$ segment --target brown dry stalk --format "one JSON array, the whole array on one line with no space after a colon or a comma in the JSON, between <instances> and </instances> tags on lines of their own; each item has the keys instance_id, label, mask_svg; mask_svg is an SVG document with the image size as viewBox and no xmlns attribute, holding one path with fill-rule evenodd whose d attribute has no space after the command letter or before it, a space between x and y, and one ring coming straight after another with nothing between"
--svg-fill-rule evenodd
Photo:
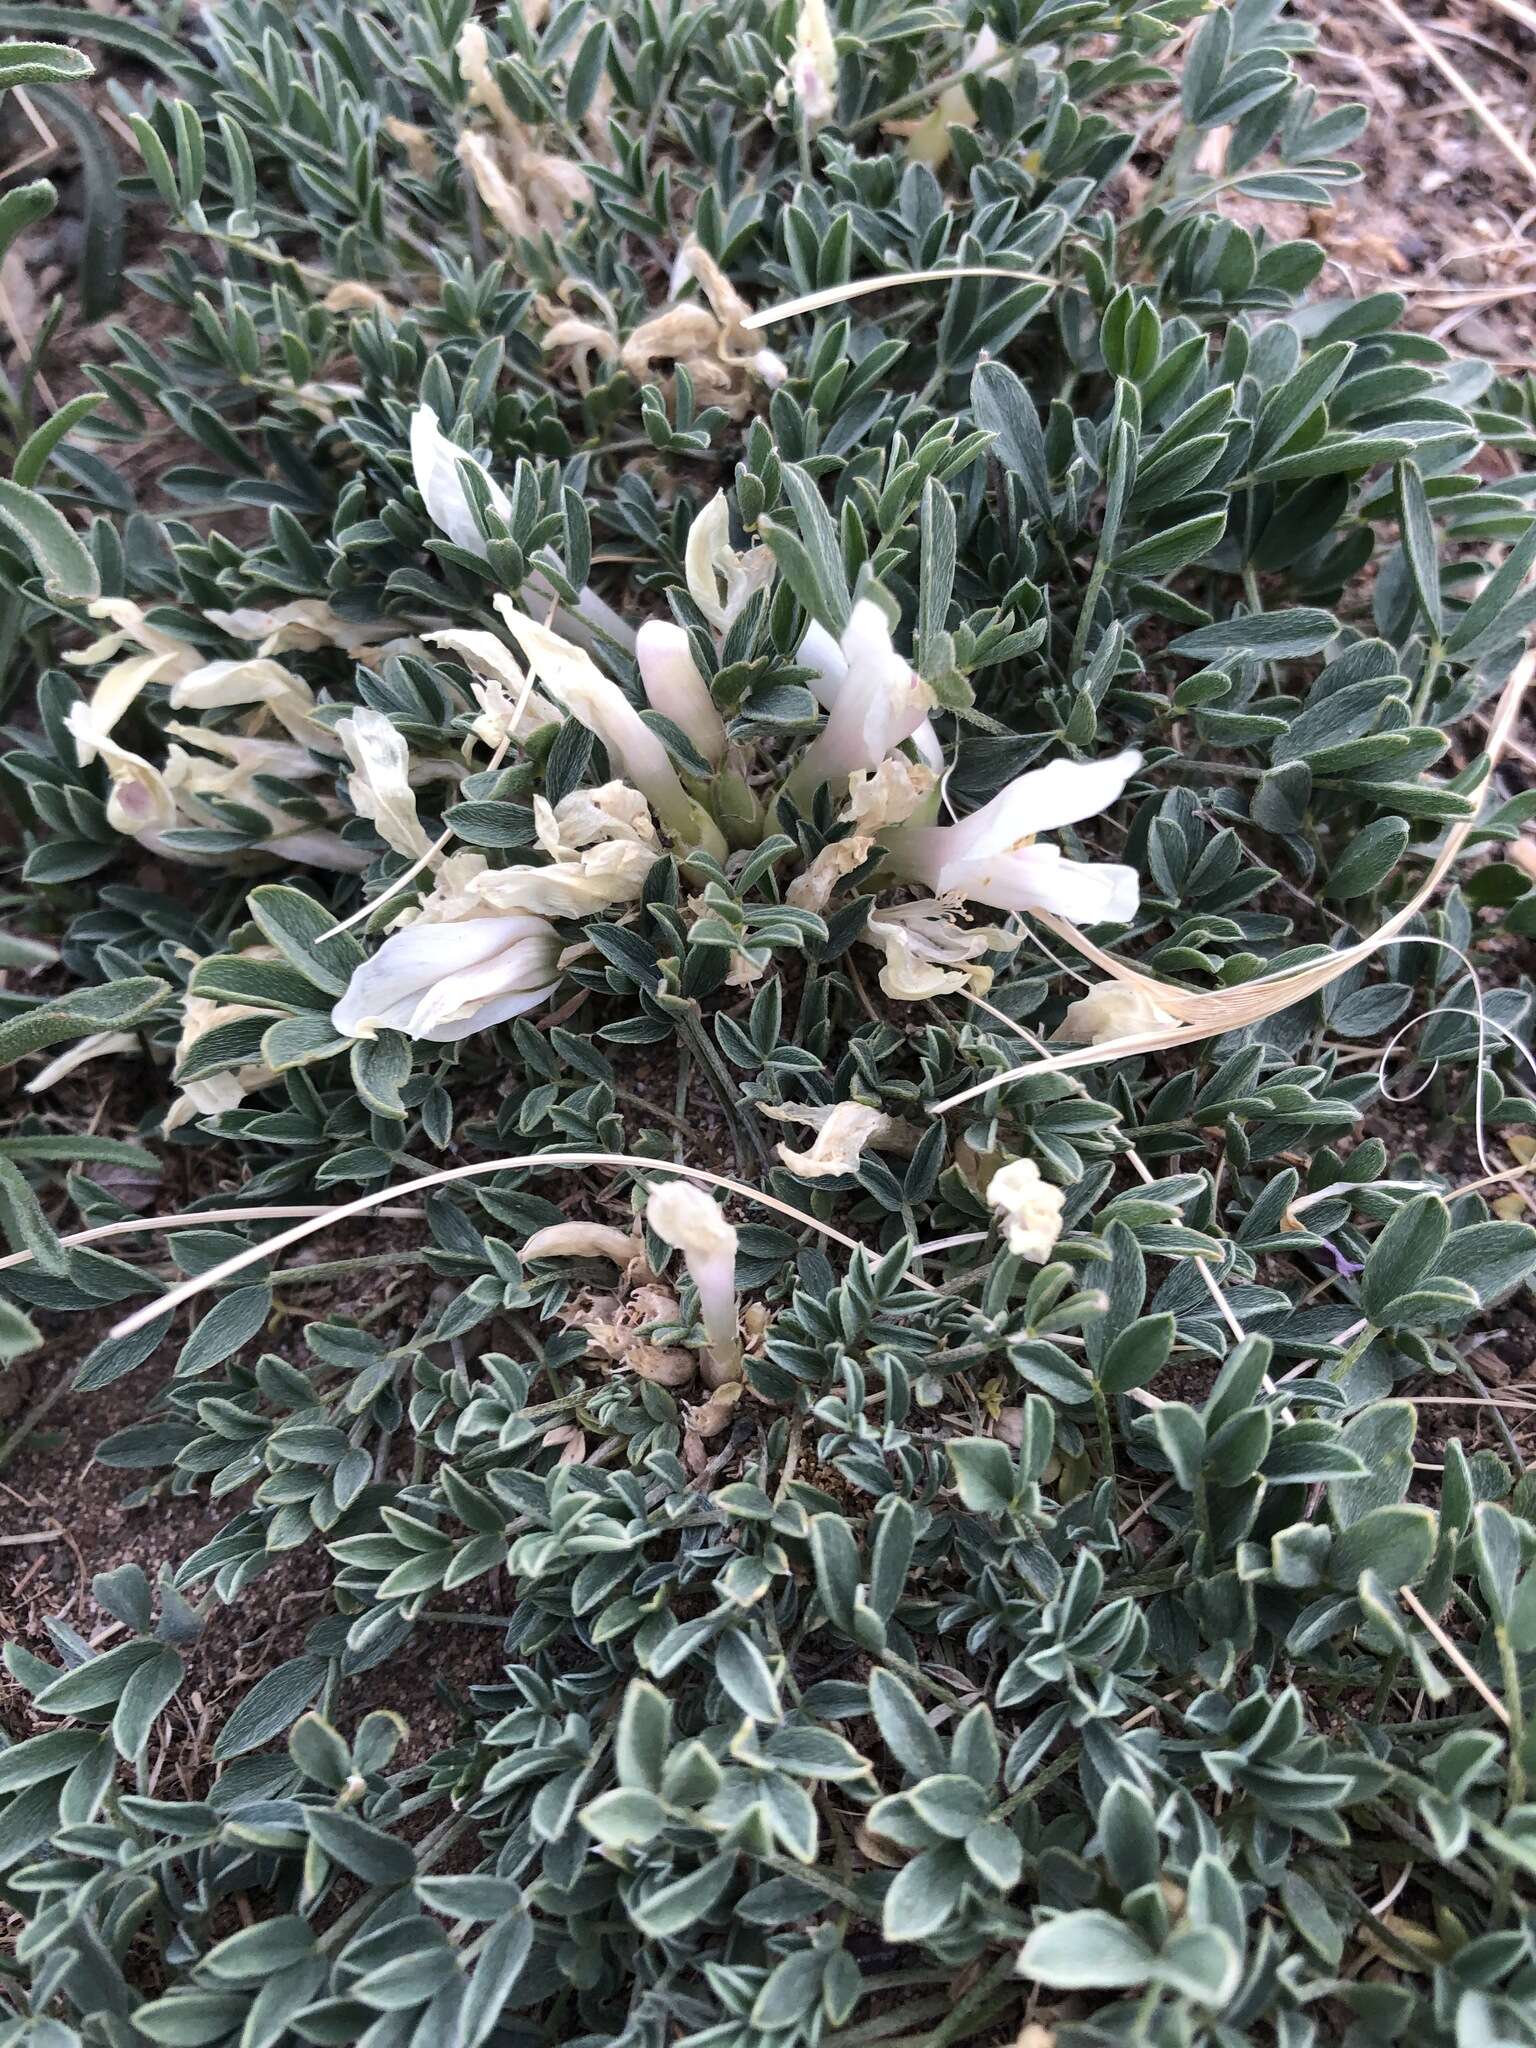
<instances>
[{"instance_id":1,"label":"brown dry stalk","mask_svg":"<svg viewBox=\"0 0 1536 2048\"><path fill-rule=\"evenodd\" d=\"M1016 1080L1193 1044L1258 1022L1318 992L1389 945L1439 889L1477 823L1479 813L1453 824L1419 888L1377 931L1353 945L1302 966L1219 990L1191 990L1147 973L1099 948L1071 923L1049 912L1034 912L1035 917L1110 976L1134 988L1176 1019L1174 1024L1052 1054L990 1077L927 1107L940 1114ZM1529 651L1518 662L1505 687L1489 729L1485 756L1489 780L1505 749L1536 667L1536 651Z\"/></svg>"}]
</instances>

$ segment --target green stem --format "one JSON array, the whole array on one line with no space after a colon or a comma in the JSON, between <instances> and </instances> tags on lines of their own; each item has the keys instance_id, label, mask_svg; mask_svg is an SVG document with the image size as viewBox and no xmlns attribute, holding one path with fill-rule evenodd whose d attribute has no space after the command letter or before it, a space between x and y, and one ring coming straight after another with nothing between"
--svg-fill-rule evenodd
<instances>
[{"instance_id":1,"label":"green stem","mask_svg":"<svg viewBox=\"0 0 1536 2048\"><path fill-rule=\"evenodd\" d=\"M1092 1390L1093 1404L1098 1427L1104 1476L1114 1480L1116 1469L1110 1413L1107 1399L1101 1383L1095 1378Z\"/></svg>"},{"instance_id":2,"label":"green stem","mask_svg":"<svg viewBox=\"0 0 1536 2048\"><path fill-rule=\"evenodd\" d=\"M1517 1655L1505 1625L1496 1625L1494 1633L1499 1654L1506 1711L1509 1717L1508 1742L1509 1752L1508 1779L1510 1804L1522 1804L1526 1794L1526 1776L1522 1756L1526 1724Z\"/></svg>"}]
</instances>

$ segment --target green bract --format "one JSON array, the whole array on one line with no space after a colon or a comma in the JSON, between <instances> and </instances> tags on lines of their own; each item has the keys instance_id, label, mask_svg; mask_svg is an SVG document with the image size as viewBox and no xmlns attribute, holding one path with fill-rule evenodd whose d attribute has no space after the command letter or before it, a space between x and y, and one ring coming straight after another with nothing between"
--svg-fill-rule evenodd
<instances>
[{"instance_id":1,"label":"green bract","mask_svg":"<svg viewBox=\"0 0 1536 2048\"><path fill-rule=\"evenodd\" d=\"M1482 751L1536 620L1535 391L1402 326L1402 299L1321 297L1324 249L1249 226L1255 200L1327 208L1365 120L1298 81L1314 32L1274 0L524 2L475 20L468 0L230 0L134 17L0 4L0 82L29 82L83 153L95 319L117 290L117 185L64 38L88 43L138 143L127 194L158 240L133 285L173 318L113 325L87 390L45 421L8 401L0 498L0 635L13 731L0 782L24 856L0 935L0 1058L26 1092L0 1145L1 1353L51 1375L94 1315L76 1393L137 1376L143 1400L97 1455L155 1499L206 1494L220 1526L155 1584L131 1562L94 1578L110 1641L50 1621L46 1647L11 1644L0 1736L0 2046L701 2048L1493 2045L1536 2041L1536 1492L1489 1372L1524 1363L1536 1236L1517 1194L1536 1136L1516 940L1536 929L1529 870L1493 856L1536 814ZM324 1597L183 1773L166 1763L207 1618L299 1552ZM410 1745L400 1658L490 1628L495 1675L455 1695L447 1746ZM0 198L0 251L52 203L33 185ZM72 1091L132 1059L104 1129ZM1266 1015L1256 983L1308 967L1307 993ZM123 1197L123 1175L164 1177L153 1217Z\"/></svg>"}]
</instances>

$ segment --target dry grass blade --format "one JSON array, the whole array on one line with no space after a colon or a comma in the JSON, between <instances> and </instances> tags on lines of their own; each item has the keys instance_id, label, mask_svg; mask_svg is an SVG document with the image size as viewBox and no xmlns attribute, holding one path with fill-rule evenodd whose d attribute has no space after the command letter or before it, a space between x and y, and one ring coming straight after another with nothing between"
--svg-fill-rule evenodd
<instances>
[{"instance_id":1,"label":"dry grass blade","mask_svg":"<svg viewBox=\"0 0 1536 2048\"><path fill-rule=\"evenodd\" d=\"M1536 188L1536 161L1514 133L1445 54L1437 42L1393 0L1380 0L1381 7L1391 21L1416 44L1472 112L1498 141Z\"/></svg>"},{"instance_id":2,"label":"dry grass blade","mask_svg":"<svg viewBox=\"0 0 1536 2048\"><path fill-rule=\"evenodd\" d=\"M885 290L954 279L987 278L1054 286L1058 280L1037 272L989 265L951 266L864 279L815 290L778 305L755 312L743 320L742 327L756 331L789 318Z\"/></svg>"},{"instance_id":3,"label":"dry grass blade","mask_svg":"<svg viewBox=\"0 0 1536 2048\"><path fill-rule=\"evenodd\" d=\"M1424 1606L1410 1586L1399 1588L1399 1597L1428 1632L1442 1651L1493 1712L1507 1730L1511 1719L1502 1701L1494 1694L1450 1636Z\"/></svg>"},{"instance_id":4,"label":"dry grass blade","mask_svg":"<svg viewBox=\"0 0 1536 2048\"><path fill-rule=\"evenodd\" d=\"M175 1215L121 1219L60 1237L65 1248L74 1249L116 1237L214 1224L330 1217L333 1208L319 1205L250 1205L189 1212ZM0 1271L32 1263L35 1255L28 1249L0 1256ZM419 1220L422 1212L408 1208L385 1208L378 1213L387 1218Z\"/></svg>"},{"instance_id":5,"label":"dry grass blade","mask_svg":"<svg viewBox=\"0 0 1536 2048\"><path fill-rule=\"evenodd\" d=\"M1250 1026L1320 991L1391 943L1439 889L1477 823L1477 814L1453 824L1420 887L1375 933L1322 959L1214 992L1190 990L1148 974L1102 950L1067 920L1040 911L1036 917L1111 977L1133 987L1178 1021L1174 1024L1052 1054L988 1078L927 1107L940 1114L1015 1080L1172 1049ZM1489 779L1504 752L1536 667L1536 650L1523 655L1508 680L1489 729L1485 755Z\"/></svg>"},{"instance_id":6,"label":"dry grass blade","mask_svg":"<svg viewBox=\"0 0 1536 2048\"><path fill-rule=\"evenodd\" d=\"M1491 0L1491 4L1532 33L1536 35L1536 7L1527 4L1527 0Z\"/></svg>"},{"instance_id":7,"label":"dry grass blade","mask_svg":"<svg viewBox=\"0 0 1536 2048\"><path fill-rule=\"evenodd\" d=\"M289 1229L250 1247L150 1301L114 1326L111 1336L126 1336L255 1263L270 1258L323 1229L384 1207L404 1194L412 1194L500 1172L605 1167L674 1175L721 1189L743 1200L778 1212L853 1251L870 1251L870 1247L778 1198L711 1170L653 1158L596 1151L574 1151L514 1155L445 1169L323 1209L309 1211ZM930 1292L939 1291L918 1275L908 1274L914 1284ZM248 1220L265 1212L249 1210L238 1213ZM169 1227L183 1219L157 1219ZM208 1213L185 1221L209 1221ZM156 1227L141 1222L135 1228Z\"/></svg>"}]
</instances>

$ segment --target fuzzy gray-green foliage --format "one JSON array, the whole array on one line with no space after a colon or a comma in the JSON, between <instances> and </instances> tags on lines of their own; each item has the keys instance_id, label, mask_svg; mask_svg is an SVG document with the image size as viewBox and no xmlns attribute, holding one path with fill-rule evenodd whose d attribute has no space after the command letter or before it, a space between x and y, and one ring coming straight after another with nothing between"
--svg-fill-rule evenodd
<instances>
[{"instance_id":1,"label":"fuzzy gray-green foliage","mask_svg":"<svg viewBox=\"0 0 1536 2048\"><path fill-rule=\"evenodd\" d=\"M497 82L516 118L591 186L562 230L509 242L454 156L470 112L455 56L467 0L232 1L179 22L92 17L144 155L131 196L176 226L137 283L180 315L164 340L120 326L85 407L0 483L0 621L17 727L4 785L27 847L6 964L61 963L48 994L0 994L0 1056L11 1062L125 1030L165 1069L191 997L243 1006L181 1061L182 1085L264 1064L273 1078L161 1138L166 1084L131 1139L62 1131L42 1095L0 1146L8 1354L164 1288L160 1257L60 1238L129 1217L120 1178L205 1149L243 1203L324 1201L515 1153L545 1160L427 1194L414 1248L317 1269L254 1264L180 1322L96 1345L76 1387L143 1373L146 1412L99 1453L156 1491L232 1497L223 1531L156 1587L132 1564L96 1580L112 1647L55 1624L53 1663L13 1646L8 1669L48 1731L0 1746L0 2045L627 2043L766 2048L1005 2040L1031 2015L1067 2042L1498 2045L1536 2041L1536 1498L1507 1431L1414 1458L1424 1389L1481 1400L1475 1345L1533 1268L1536 1232L1361 1126L1393 1127L1378 1063L1402 1023L1421 1026L1391 1063L1468 1158L1532 1126L1517 1045L1532 991L1473 982L1485 939L1536 927L1522 871L1489 856L1531 813L1444 757L1499 690L1535 617L1530 477L1483 483L1479 450L1536 450L1533 393L1400 328L1398 299L1316 300L1323 251L1227 220L1233 196L1328 204L1364 113L1317 103L1289 62L1311 33L1271 0L1211 12L1165 70L1186 0L834 0L836 107L814 125L774 98L797 25L790 0L504 8L490 24ZM388 620L414 648L361 663L330 642L282 652L319 705L384 712L421 762L457 762L472 712L462 669L415 638L444 624L499 631L492 594L530 595L540 589L682 622L734 739L789 758L819 722L794 650L878 582L932 688L960 812L1042 759L1139 748L1134 794L1085 841L1140 870L1141 912L1113 949L1193 988L1234 986L1381 924L1454 823L1475 815L1479 865L1377 958L1264 1024L1181 1053L1006 1081L938 1120L924 1106L1018 1064L1079 991L1042 933L993 958L992 1010L871 1001L860 876L818 913L785 909L784 884L846 829L826 800L779 807L747 865L658 862L640 906L585 926L565 1023L522 1019L455 1044L337 1040L329 1011L378 932L318 938L406 866L349 807L335 760L186 826L149 876L67 728L89 596L127 597L207 660L251 652L206 616L322 599L342 621ZM522 1240L604 1185L561 1150L686 1158L690 1131L629 1086L635 1052L674 1043L712 1089L741 1174L801 1216L741 1210L737 1284L767 1321L727 1429L699 1444L680 1394L597 1357L572 1306L604 1269L520 1260ZM541 347L552 306L600 313L622 337L656 313L690 231L751 303L942 265L1032 273L872 293L771 330L788 379L742 408ZM225 1719L196 1800L151 1767L204 1615L303 1548L330 1561L330 1594L297 1655L260 1679ZM504 1625L505 1679L462 1700L451 1747L402 1764L397 1720L353 1706L409 1636ZM590 780L592 748L574 726L496 769L422 786L423 816L499 866L533 846L533 804ZM811 1184L777 1162L771 1109L856 1099L927 1130L914 1153ZM779 572L717 645L683 577L688 526L717 489ZM413 487L408 422L423 403L508 495L467 548L442 537ZM1044 1268L1000 1252L981 1189L997 1156L1033 1158L1064 1195L1063 1234ZM263 1337L307 1285L421 1268L417 1320L318 1315L282 1356ZM998 41L930 169L884 123L926 116L986 27ZM295 869L263 845L325 819L364 871ZM272 1233L269 1223L178 1232L164 1255L191 1274ZM171 709L151 687L122 726L141 756L165 758ZM69 8L4 5L0 32L58 38L84 26ZM174 431L143 508L110 456ZM1138 211L1119 176L1156 130L1165 159ZM325 310L338 280L380 295L372 312Z\"/></svg>"}]
</instances>

